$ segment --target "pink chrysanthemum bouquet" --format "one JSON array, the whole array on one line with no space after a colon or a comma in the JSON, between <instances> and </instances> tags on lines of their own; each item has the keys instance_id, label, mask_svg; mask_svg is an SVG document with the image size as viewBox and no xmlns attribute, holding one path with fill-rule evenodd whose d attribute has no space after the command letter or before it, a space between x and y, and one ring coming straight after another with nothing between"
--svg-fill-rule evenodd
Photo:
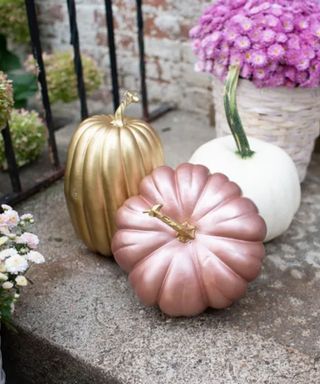
<instances>
[{"instance_id":1,"label":"pink chrysanthemum bouquet","mask_svg":"<svg viewBox=\"0 0 320 384\"><path fill-rule=\"evenodd\" d=\"M189 32L193 42L193 48L199 59L196 65L196 70L211 73L224 81L230 65L239 65L241 69L241 77L252 81L258 87L318 87L320 83L320 2L313 0L276 0L272 1L256 0L217 0L213 5L207 8L201 17L199 23Z\"/></svg>"}]
</instances>

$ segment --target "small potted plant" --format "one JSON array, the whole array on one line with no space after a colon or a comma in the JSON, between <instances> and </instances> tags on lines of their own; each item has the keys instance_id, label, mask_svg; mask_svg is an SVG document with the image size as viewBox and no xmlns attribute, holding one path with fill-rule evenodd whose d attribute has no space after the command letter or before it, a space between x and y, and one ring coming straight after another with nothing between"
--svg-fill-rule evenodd
<instances>
[{"instance_id":1,"label":"small potted plant","mask_svg":"<svg viewBox=\"0 0 320 384\"><path fill-rule=\"evenodd\" d=\"M62 106L56 103L69 103L78 99L77 79L74 67L74 63L73 54L69 51L62 51L64 52L44 53L43 56L43 60L45 65L47 82L50 102L53 104L57 104L54 116L54 126L56 130L70 123L70 107L66 113L63 110ZM90 96L93 92L99 88L102 83L102 73L94 59L85 54L80 55L82 59L83 75L87 96ZM37 67L34 58L30 55L25 62L25 69L31 74L37 74Z\"/></svg>"},{"instance_id":2,"label":"small potted plant","mask_svg":"<svg viewBox=\"0 0 320 384\"><path fill-rule=\"evenodd\" d=\"M19 110L12 110L9 122L10 129L13 147L14 148L17 165L21 167L30 163L37 159L42 152L46 143L47 131L46 126L36 111L28 111L23 109ZM5 170L7 169L7 165L3 138L0 136L0 169Z\"/></svg>"},{"instance_id":3,"label":"small potted plant","mask_svg":"<svg viewBox=\"0 0 320 384\"><path fill-rule=\"evenodd\" d=\"M29 38L29 32L26 12L25 5L25 0L0 0L0 34L5 35L12 40L17 43L24 43L28 42Z\"/></svg>"},{"instance_id":4,"label":"small potted plant","mask_svg":"<svg viewBox=\"0 0 320 384\"><path fill-rule=\"evenodd\" d=\"M6 74L0 71L0 131L4 128L10 116L11 111L13 106L13 92L12 85L11 81L8 80Z\"/></svg>"},{"instance_id":5,"label":"small potted plant","mask_svg":"<svg viewBox=\"0 0 320 384\"><path fill-rule=\"evenodd\" d=\"M315 140L319 134L320 101L320 3L315 0L249 0L218 0L204 11L198 24L189 32L193 42L193 48L198 57L195 70L211 73L214 77L213 94L216 111L216 127L218 136L230 134L223 106L223 83L231 65L238 65L241 69L241 77L238 90L238 106L247 134L278 145L287 151L293 158L299 171L300 181L304 179L314 146Z\"/></svg>"},{"instance_id":6,"label":"small potted plant","mask_svg":"<svg viewBox=\"0 0 320 384\"><path fill-rule=\"evenodd\" d=\"M21 216L8 205L1 205L3 211L0 215L0 317L2 323L10 327L11 325L11 317L16 303L20 295L21 288L26 286L29 283L26 274L32 263L40 264L45 261L43 255L37 251L39 240L37 236L29 231L29 227L35 222L31 214L25 214ZM2 367L2 360L0 351L0 384L5 384L5 376Z\"/></svg>"}]
</instances>

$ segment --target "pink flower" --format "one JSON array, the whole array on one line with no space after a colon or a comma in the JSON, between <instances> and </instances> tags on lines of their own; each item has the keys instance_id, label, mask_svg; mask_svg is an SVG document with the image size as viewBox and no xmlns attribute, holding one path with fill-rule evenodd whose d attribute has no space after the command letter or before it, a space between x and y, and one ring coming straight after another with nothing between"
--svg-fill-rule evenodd
<instances>
[{"instance_id":1,"label":"pink flower","mask_svg":"<svg viewBox=\"0 0 320 384\"><path fill-rule=\"evenodd\" d=\"M241 77L248 79L252 75L253 69L249 64L244 64L242 67L241 73Z\"/></svg>"},{"instance_id":2,"label":"pink flower","mask_svg":"<svg viewBox=\"0 0 320 384\"><path fill-rule=\"evenodd\" d=\"M268 60L265 52L261 50L259 51L253 51L251 54L250 62L254 67L259 68L263 67L266 65L267 61Z\"/></svg>"},{"instance_id":3,"label":"pink flower","mask_svg":"<svg viewBox=\"0 0 320 384\"><path fill-rule=\"evenodd\" d=\"M211 47L215 48L218 44L220 41L222 37L222 33L219 31L215 31L215 32L207 36L203 39L201 43L201 47L205 49L209 47Z\"/></svg>"},{"instance_id":4,"label":"pink flower","mask_svg":"<svg viewBox=\"0 0 320 384\"><path fill-rule=\"evenodd\" d=\"M214 74L224 80L229 64L238 64L241 68L241 76L252 81L258 86L299 86L304 87L319 86L320 78L320 1L309 0L215 0L214 4L208 7L203 14L197 26L190 31L190 36L193 41L193 49L199 59L196 69Z\"/></svg>"},{"instance_id":5,"label":"pink flower","mask_svg":"<svg viewBox=\"0 0 320 384\"><path fill-rule=\"evenodd\" d=\"M244 51L250 48L251 44L251 43L248 37L244 36L239 36L235 41L235 46L239 48L240 51Z\"/></svg>"},{"instance_id":6,"label":"pink flower","mask_svg":"<svg viewBox=\"0 0 320 384\"><path fill-rule=\"evenodd\" d=\"M296 69L297 67L298 71L304 71L308 68L310 64L310 60L309 59L305 57L302 57L298 59L296 65Z\"/></svg>"},{"instance_id":7,"label":"pink flower","mask_svg":"<svg viewBox=\"0 0 320 384\"><path fill-rule=\"evenodd\" d=\"M270 11L272 15L279 16L283 15L283 11L282 7L278 4L272 4L271 7Z\"/></svg>"},{"instance_id":8,"label":"pink flower","mask_svg":"<svg viewBox=\"0 0 320 384\"><path fill-rule=\"evenodd\" d=\"M284 33L278 33L276 37L276 41L280 43L284 43L287 42L288 38L286 34Z\"/></svg>"},{"instance_id":9,"label":"pink flower","mask_svg":"<svg viewBox=\"0 0 320 384\"><path fill-rule=\"evenodd\" d=\"M297 75L296 78L298 83L301 84L305 83L307 81L308 77L308 73L305 71L299 71L298 73L297 71Z\"/></svg>"},{"instance_id":10,"label":"pink flower","mask_svg":"<svg viewBox=\"0 0 320 384\"><path fill-rule=\"evenodd\" d=\"M297 73L296 69L292 67L289 67L285 69L284 74L286 78L293 82L297 81L296 80Z\"/></svg>"},{"instance_id":11,"label":"pink flower","mask_svg":"<svg viewBox=\"0 0 320 384\"><path fill-rule=\"evenodd\" d=\"M203 61L199 61L195 64L194 68L195 72L203 72L205 69L205 62Z\"/></svg>"},{"instance_id":12,"label":"pink flower","mask_svg":"<svg viewBox=\"0 0 320 384\"><path fill-rule=\"evenodd\" d=\"M288 41L288 48L290 49L294 49L299 50L300 48L300 41L299 37L293 34L291 34Z\"/></svg>"},{"instance_id":13,"label":"pink flower","mask_svg":"<svg viewBox=\"0 0 320 384\"><path fill-rule=\"evenodd\" d=\"M201 30L200 26L196 26L192 28L189 33L189 37L193 39L196 38L201 37L199 36L200 34L200 30Z\"/></svg>"},{"instance_id":14,"label":"pink flower","mask_svg":"<svg viewBox=\"0 0 320 384\"><path fill-rule=\"evenodd\" d=\"M318 87L319 85L319 74L313 73L312 72L309 78L306 82L303 83L304 86L310 88Z\"/></svg>"},{"instance_id":15,"label":"pink flower","mask_svg":"<svg viewBox=\"0 0 320 384\"><path fill-rule=\"evenodd\" d=\"M279 19L273 15L267 15L265 18L266 25L272 28L278 27L280 23Z\"/></svg>"},{"instance_id":16,"label":"pink flower","mask_svg":"<svg viewBox=\"0 0 320 384\"><path fill-rule=\"evenodd\" d=\"M262 32L261 40L265 43L267 44L271 44L275 41L276 35L276 33L271 29L267 29Z\"/></svg>"},{"instance_id":17,"label":"pink flower","mask_svg":"<svg viewBox=\"0 0 320 384\"><path fill-rule=\"evenodd\" d=\"M317 59L316 60L312 60L310 64L310 73L311 75L316 74L314 75L318 76L320 75L320 64ZM320 81L320 77L319 76L319 81Z\"/></svg>"},{"instance_id":18,"label":"pink flower","mask_svg":"<svg viewBox=\"0 0 320 384\"><path fill-rule=\"evenodd\" d=\"M266 2L262 4L257 6L252 7L249 11L249 14L254 15L259 13L265 11L270 8L271 4L270 4Z\"/></svg>"},{"instance_id":19,"label":"pink flower","mask_svg":"<svg viewBox=\"0 0 320 384\"><path fill-rule=\"evenodd\" d=\"M198 39L194 40L193 39L192 46L192 51L196 54L197 54L201 46L201 41Z\"/></svg>"},{"instance_id":20,"label":"pink flower","mask_svg":"<svg viewBox=\"0 0 320 384\"><path fill-rule=\"evenodd\" d=\"M241 28L244 32L247 32L251 30L253 26L253 24L252 20L246 17L243 17L239 22L239 24Z\"/></svg>"},{"instance_id":21,"label":"pink flower","mask_svg":"<svg viewBox=\"0 0 320 384\"><path fill-rule=\"evenodd\" d=\"M256 28L250 32L249 37L251 41L255 43L256 42L260 42L262 33L263 33L263 29L261 28Z\"/></svg>"},{"instance_id":22,"label":"pink flower","mask_svg":"<svg viewBox=\"0 0 320 384\"><path fill-rule=\"evenodd\" d=\"M231 7L234 9L241 7L244 5L245 5L245 4L247 0L233 0L231 3Z\"/></svg>"},{"instance_id":23,"label":"pink flower","mask_svg":"<svg viewBox=\"0 0 320 384\"><path fill-rule=\"evenodd\" d=\"M272 87L278 87L284 85L285 81L285 77L283 73L273 73L270 78L267 82L267 86Z\"/></svg>"},{"instance_id":24,"label":"pink flower","mask_svg":"<svg viewBox=\"0 0 320 384\"><path fill-rule=\"evenodd\" d=\"M313 33L316 37L320 39L320 22L317 22L313 24L311 29Z\"/></svg>"},{"instance_id":25,"label":"pink flower","mask_svg":"<svg viewBox=\"0 0 320 384\"><path fill-rule=\"evenodd\" d=\"M274 44L269 47L267 53L268 51L268 56L272 59L276 59L283 58L285 54L285 50L282 45L278 44Z\"/></svg>"},{"instance_id":26,"label":"pink flower","mask_svg":"<svg viewBox=\"0 0 320 384\"><path fill-rule=\"evenodd\" d=\"M1 214L0 215L0 226L2 227L6 227L10 229L11 229L17 226L19 222L19 216L17 212L11 209L9 210L5 210L5 212Z\"/></svg>"},{"instance_id":27,"label":"pink flower","mask_svg":"<svg viewBox=\"0 0 320 384\"><path fill-rule=\"evenodd\" d=\"M299 51L297 50L288 50L286 53L286 63L290 65L295 66L295 65L298 61L299 55Z\"/></svg>"},{"instance_id":28,"label":"pink flower","mask_svg":"<svg viewBox=\"0 0 320 384\"><path fill-rule=\"evenodd\" d=\"M39 239L38 236L28 232L24 232L20 237L19 236L16 242L19 244L25 244L31 249L36 249L39 243Z\"/></svg>"},{"instance_id":29,"label":"pink flower","mask_svg":"<svg viewBox=\"0 0 320 384\"><path fill-rule=\"evenodd\" d=\"M230 47L228 43L226 42L224 40L220 46L220 51L225 54L229 54L230 50Z\"/></svg>"},{"instance_id":30,"label":"pink flower","mask_svg":"<svg viewBox=\"0 0 320 384\"><path fill-rule=\"evenodd\" d=\"M302 55L309 58L311 60L315 58L316 57L316 53L315 52L311 46L306 45L302 47L301 52Z\"/></svg>"},{"instance_id":31,"label":"pink flower","mask_svg":"<svg viewBox=\"0 0 320 384\"><path fill-rule=\"evenodd\" d=\"M299 18L296 23L297 26L299 30L306 30L309 26L309 21L305 18Z\"/></svg>"},{"instance_id":32,"label":"pink flower","mask_svg":"<svg viewBox=\"0 0 320 384\"><path fill-rule=\"evenodd\" d=\"M218 77L221 78L227 73L227 67L219 63L215 63L213 69L214 74Z\"/></svg>"},{"instance_id":33,"label":"pink flower","mask_svg":"<svg viewBox=\"0 0 320 384\"><path fill-rule=\"evenodd\" d=\"M239 37L239 32L235 29L234 28L232 29L226 30L224 34L225 34L226 41L229 42L234 42L237 37Z\"/></svg>"},{"instance_id":34,"label":"pink flower","mask_svg":"<svg viewBox=\"0 0 320 384\"><path fill-rule=\"evenodd\" d=\"M288 17L282 17L281 21L282 21L283 28L285 32L292 32L294 29L294 23L292 19Z\"/></svg>"},{"instance_id":35,"label":"pink flower","mask_svg":"<svg viewBox=\"0 0 320 384\"><path fill-rule=\"evenodd\" d=\"M285 79L284 83L283 84L285 87L290 88L294 88L296 87L296 83L291 81L292 80Z\"/></svg>"},{"instance_id":36,"label":"pink flower","mask_svg":"<svg viewBox=\"0 0 320 384\"><path fill-rule=\"evenodd\" d=\"M254 78L261 80L265 79L266 78L268 74L266 70L263 68L257 68L259 69L255 69L253 73Z\"/></svg>"},{"instance_id":37,"label":"pink flower","mask_svg":"<svg viewBox=\"0 0 320 384\"><path fill-rule=\"evenodd\" d=\"M235 65L242 66L243 62L243 57L240 53L236 52L232 54L231 53L230 59L230 63L231 65Z\"/></svg>"}]
</instances>

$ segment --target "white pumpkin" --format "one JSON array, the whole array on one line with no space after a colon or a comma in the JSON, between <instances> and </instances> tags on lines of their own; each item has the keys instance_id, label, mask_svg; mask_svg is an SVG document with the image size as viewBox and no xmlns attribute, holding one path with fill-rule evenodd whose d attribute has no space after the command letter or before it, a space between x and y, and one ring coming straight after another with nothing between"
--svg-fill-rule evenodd
<instances>
[{"instance_id":1,"label":"white pumpkin","mask_svg":"<svg viewBox=\"0 0 320 384\"><path fill-rule=\"evenodd\" d=\"M235 150L234 138L231 136L226 136L209 142L200 147L194 154L189 163L206 165L212 173L223 173L240 186L244 195L252 200L256 205L267 226L267 232L266 241L270 240L284 233L289 227L300 205L301 195L300 183L295 165L289 155L277 146L265 142L254 138L249 138L250 146L255 153L251 158L242 159Z\"/></svg>"},{"instance_id":2,"label":"white pumpkin","mask_svg":"<svg viewBox=\"0 0 320 384\"><path fill-rule=\"evenodd\" d=\"M247 138L243 129L236 105L236 92L239 75L239 67L230 67L229 75L226 82L225 103L226 112L230 128L233 135L213 140L203 145L194 153L189 162L195 164L202 164L209 168L212 173L220 172L226 175L240 186L244 195L252 200L256 205L267 226L267 235L265 241L269 241L283 234L289 227L300 205L301 199L301 189L296 167L289 155L280 148L272 144L253 138Z\"/></svg>"}]
</instances>

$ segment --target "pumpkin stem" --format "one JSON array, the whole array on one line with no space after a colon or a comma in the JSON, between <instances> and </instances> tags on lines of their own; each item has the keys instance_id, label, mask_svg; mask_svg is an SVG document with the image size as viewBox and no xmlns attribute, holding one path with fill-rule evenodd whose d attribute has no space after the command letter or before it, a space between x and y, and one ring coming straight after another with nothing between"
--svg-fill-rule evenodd
<instances>
[{"instance_id":1,"label":"pumpkin stem","mask_svg":"<svg viewBox=\"0 0 320 384\"><path fill-rule=\"evenodd\" d=\"M133 103L138 103L139 101L139 96L134 92L126 91L123 96L120 105L116 111L115 114L115 118L113 122L116 126L122 127L125 125L124 116L124 112L127 107L128 106Z\"/></svg>"},{"instance_id":2,"label":"pumpkin stem","mask_svg":"<svg viewBox=\"0 0 320 384\"><path fill-rule=\"evenodd\" d=\"M253 157L254 153L251 149L240 118L237 106L237 102L236 97L237 89L240 73L240 66L236 65L231 65L229 70L225 84L224 99L225 112L230 129L235 140L237 146L238 152L242 158L248 158Z\"/></svg>"},{"instance_id":3,"label":"pumpkin stem","mask_svg":"<svg viewBox=\"0 0 320 384\"><path fill-rule=\"evenodd\" d=\"M149 210L144 212L145 213L160 220L169 226L177 232L177 237L179 241L183 243L187 243L188 241L196 239L195 238L195 234L196 228L193 226L187 223L183 223L183 224L178 223L171 218L167 216L162 214L160 211L164 205L158 204L154 206Z\"/></svg>"}]
</instances>

